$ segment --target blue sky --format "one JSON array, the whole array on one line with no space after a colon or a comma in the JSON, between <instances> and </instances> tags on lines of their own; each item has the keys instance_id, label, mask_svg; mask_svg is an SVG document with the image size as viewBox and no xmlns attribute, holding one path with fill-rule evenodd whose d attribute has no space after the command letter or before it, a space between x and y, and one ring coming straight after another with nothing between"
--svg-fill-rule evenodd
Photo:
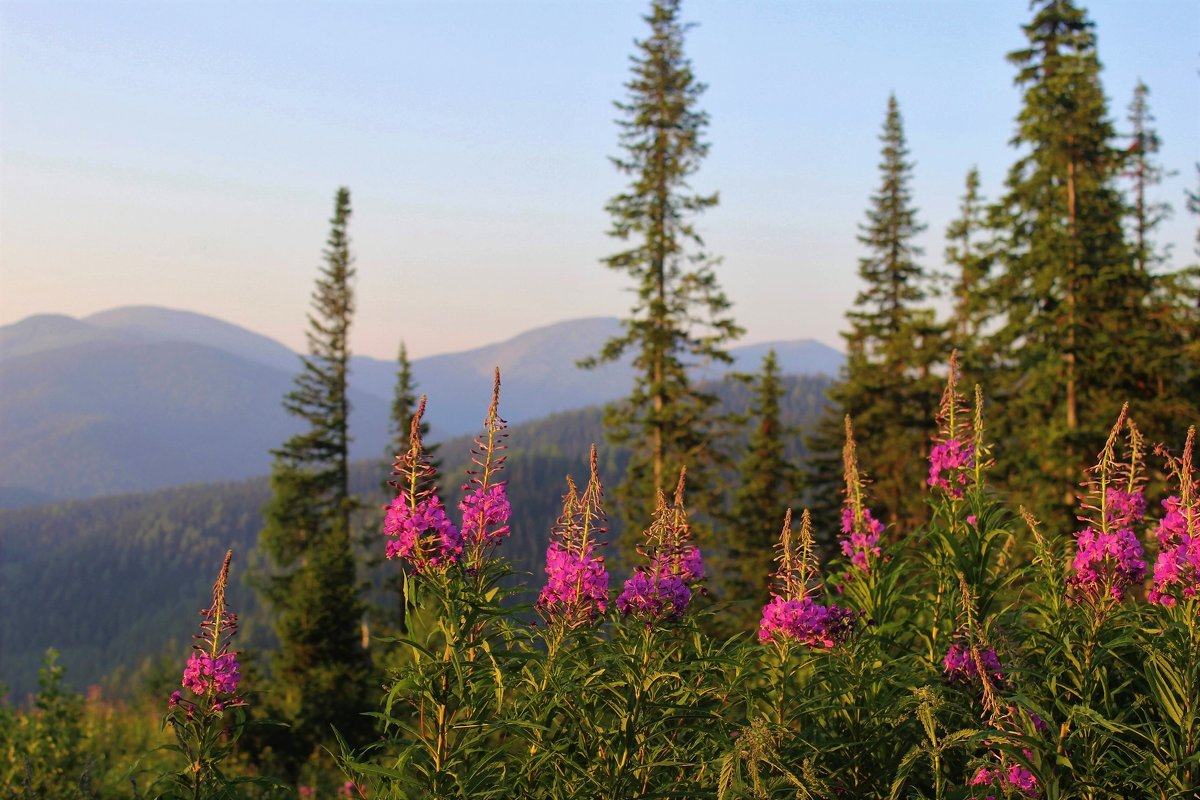
<instances>
[{"instance_id":1,"label":"blue sky","mask_svg":"<svg viewBox=\"0 0 1200 800\"><path fill-rule=\"evenodd\" d=\"M649 2L545 0L538 2L4 2L0 3L0 325L43 311L82 315L124 304L161 304L215 315L302 348L304 317L337 185L353 189L358 308L352 345L357 353L391 358L401 338L415 356L473 347L549 322L584 316L625 314L631 302L628 280L598 263L620 245L607 237L604 204L623 184L607 157L617 153L615 109ZM1004 54L1022 45L1028 6L1022 0L758 2L684 0L684 17L697 23L686 43L697 76L710 86L701 106L711 114L711 155L692 183L700 191L720 190L721 204L699 220L709 250L724 259L717 273L751 342L810 337L839 346L844 313L856 293L857 229L877 180L878 136L889 92L899 100L916 169L913 189L924 223L925 265L941 267L945 224L953 217L966 170L978 164L987 196L995 197L1016 154L1009 144L1020 99ZM1183 211L1183 190L1195 187L1200 142L1200 4L1193 0L1103 0L1086 4L1096 24L1111 115L1121 127L1138 76L1149 84L1166 167L1180 171L1157 191L1176 211L1159 238L1174 245L1174 265L1192 263L1196 220Z\"/></svg>"}]
</instances>

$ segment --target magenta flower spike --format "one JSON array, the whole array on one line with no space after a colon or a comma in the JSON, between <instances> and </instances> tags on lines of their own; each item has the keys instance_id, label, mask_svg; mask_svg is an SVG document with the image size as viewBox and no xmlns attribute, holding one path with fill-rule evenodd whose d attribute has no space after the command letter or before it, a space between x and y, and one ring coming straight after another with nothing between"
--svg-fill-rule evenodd
<instances>
[{"instance_id":1,"label":"magenta flower spike","mask_svg":"<svg viewBox=\"0 0 1200 800\"><path fill-rule=\"evenodd\" d=\"M809 584L816 576L817 567L813 549L811 518L808 510L803 511L799 536L793 536L791 524L791 509L787 510L778 548L779 553L776 559L779 564L771 599L763 609L758 635L759 641L764 644L794 642L811 647L832 648L846 639L852 632L859 617L854 611L833 605L825 606L814 601L809 595Z\"/></svg>"},{"instance_id":2,"label":"magenta flower spike","mask_svg":"<svg viewBox=\"0 0 1200 800\"><path fill-rule=\"evenodd\" d=\"M1188 432L1182 456L1176 459L1160 447L1157 452L1166 459L1168 468L1177 485L1178 493L1162 501L1165 513L1156 530L1159 551L1153 570L1153 584L1147 598L1152 602L1168 607L1174 606L1182 599L1194 599L1200 596L1200 500L1197 496L1197 483L1193 460L1196 431L1193 425Z\"/></svg>"},{"instance_id":3,"label":"magenta flower spike","mask_svg":"<svg viewBox=\"0 0 1200 800\"><path fill-rule=\"evenodd\" d=\"M237 631L237 616L228 611L225 604L225 595L232 556L231 549L226 554L213 590L211 607L202 611L201 633L194 636L196 642L183 673L181 684L188 692L187 697L180 691L173 692L169 700L170 707L184 706L189 720L198 712L219 712L228 707L244 705L244 701L236 695L241 676L236 652L229 650L230 641Z\"/></svg>"},{"instance_id":4,"label":"magenta flower spike","mask_svg":"<svg viewBox=\"0 0 1200 800\"><path fill-rule=\"evenodd\" d=\"M957 351L952 351L946 388L943 393L937 417L938 432L929 456L930 467L927 482L930 487L940 491L951 499L962 499L969 476L975 468L976 442L968 421L968 409L962 396L957 387L958 377Z\"/></svg>"},{"instance_id":5,"label":"magenta flower spike","mask_svg":"<svg viewBox=\"0 0 1200 800\"><path fill-rule=\"evenodd\" d=\"M853 567L865 573L870 573L873 562L882 554L878 543L885 526L881 521L875 519L865 504L865 493L866 477L859 468L851 418L848 414L845 418L846 440L843 453L845 484L845 503L842 514L842 535L840 545L843 554L849 557Z\"/></svg>"},{"instance_id":6,"label":"magenta flower spike","mask_svg":"<svg viewBox=\"0 0 1200 800\"><path fill-rule=\"evenodd\" d=\"M393 484L399 492L387 509L383 529L385 536L392 537L386 544L386 558L402 558L415 573L443 570L460 560L463 550L462 535L448 518L440 500L433 490L434 467L430 463L420 440L420 425L427 399L423 395L411 422L410 433L411 448L407 453L397 455L393 469Z\"/></svg>"},{"instance_id":7,"label":"magenta flower spike","mask_svg":"<svg viewBox=\"0 0 1200 800\"><path fill-rule=\"evenodd\" d=\"M693 593L705 576L701 552L690 540L690 530L684 504L686 469L682 469L673 500L669 505L664 494L659 491L654 518L638 551L646 559L647 565L638 568L633 576L626 581L615 603L623 616L635 616L650 625L655 621L680 618L685 612Z\"/></svg>"},{"instance_id":8,"label":"magenta flower spike","mask_svg":"<svg viewBox=\"0 0 1200 800\"><path fill-rule=\"evenodd\" d=\"M1017 792L1021 796L1029 798L1036 798L1040 794L1036 777L1027 769L1016 762L1007 766L983 767L978 769L970 782L971 787L986 786L993 787L1006 794ZM1032 752L1026 749L1023 751L1027 759L1032 760L1033 756ZM986 796L995 799L994 795Z\"/></svg>"},{"instance_id":9,"label":"magenta flower spike","mask_svg":"<svg viewBox=\"0 0 1200 800\"><path fill-rule=\"evenodd\" d=\"M978 659L969 644L964 640L952 644L943 660L943 674L949 682L966 685L980 682L980 667L991 683L996 684L1002 683L1006 676L996 651L992 648L978 648Z\"/></svg>"},{"instance_id":10,"label":"magenta flower spike","mask_svg":"<svg viewBox=\"0 0 1200 800\"><path fill-rule=\"evenodd\" d=\"M500 370L495 368L493 393L482 435L476 438L472 452L472 463L478 468L469 471L469 483L463 487L464 495L458 506L463 515L461 531L466 564L469 571L476 571L490 555L492 550L511 533L508 523L511 513L511 506L507 497L505 481L497 481L496 476L504 468L505 456L506 421L498 415L500 388Z\"/></svg>"},{"instance_id":11,"label":"magenta flower spike","mask_svg":"<svg viewBox=\"0 0 1200 800\"><path fill-rule=\"evenodd\" d=\"M1106 597L1121 601L1127 590L1143 582L1146 572L1142 546L1135 531L1146 509L1141 487L1142 437L1128 416L1128 403L1122 409L1095 466L1089 469L1078 519L1086 526L1076 533L1076 552L1071 565L1072 574L1068 578L1068 597L1074 602L1098 603ZM1124 458L1119 457L1117 446L1122 430L1127 430L1127 452Z\"/></svg>"},{"instance_id":12,"label":"magenta flower spike","mask_svg":"<svg viewBox=\"0 0 1200 800\"><path fill-rule=\"evenodd\" d=\"M561 624L568 630L594 623L607 612L609 596L609 577L600 551L607 544L600 539L606 531L606 518L603 508L603 492L598 473L596 448L593 444L590 454L590 478L581 499L572 478L568 477L568 493L564 498L563 511L553 533L555 537L547 550L546 565L547 582L540 592L536 606L550 624Z\"/></svg>"}]
</instances>

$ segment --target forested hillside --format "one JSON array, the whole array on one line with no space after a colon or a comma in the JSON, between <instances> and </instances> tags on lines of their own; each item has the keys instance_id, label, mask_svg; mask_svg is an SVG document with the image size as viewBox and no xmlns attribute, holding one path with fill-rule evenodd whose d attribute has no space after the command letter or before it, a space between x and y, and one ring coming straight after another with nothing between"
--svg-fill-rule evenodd
<instances>
[{"instance_id":1,"label":"forested hillside","mask_svg":"<svg viewBox=\"0 0 1200 800\"><path fill-rule=\"evenodd\" d=\"M239 565L231 592L243 622L242 643L253 648L271 644L271 632L249 580L252 573L264 569L257 549L262 507L270 495L265 477L241 481L192 485L157 491L0 511L0 580L6 599L0 626L0 678L18 700L35 688L38 663L49 646L61 651L69 683L80 688L101 681L119 667L125 680L141 661L171 647L177 657L188 647L197 609L210 590L213 568L227 547L233 549ZM602 410L590 408L553 415L510 428L507 475L512 506L512 535L503 548L517 570L533 574L532 583L540 582L547 534L558 515L565 475L586 476L586 450L593 441L600 446L602 477L611 483L624 471L627 454L603 445ZM355 461L351 473L352 490L362 499L361 527L377 531L385 498L380 485L388 470L382 452L378 461ZM785 380L784 420L803 429L821 413L828 379L791 376ZM469 460L471 436L443 441L439 453L448 508L457 505ZM718 388L732 409L744 411L750 397L746 386L729 380ZM790 437L790 455L802 456L801 435ZM481 421L486 397L479 401ZM114 684L118 693L131 687Z\"/></svg>"}]
</instances>

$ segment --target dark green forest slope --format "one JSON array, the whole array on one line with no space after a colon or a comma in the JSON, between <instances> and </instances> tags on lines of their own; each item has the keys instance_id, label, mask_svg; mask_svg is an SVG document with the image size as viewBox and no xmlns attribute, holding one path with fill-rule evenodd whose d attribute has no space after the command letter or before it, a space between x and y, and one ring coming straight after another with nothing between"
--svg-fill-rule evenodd
<instances>
[{"instance_id":1,"label":"dark green forest slope","mask_svg":"<svg viewBox=\"0 0 1200 800\"><path fill-rule=\"evenodd\" d=\"M0 678L19 702L36 686L37 666L49 646L61 651L69 682L77 688L102 681L120 669L110 688L121 694L130 675L165 650L184 653L225 548L234 549L235 567L230 602L243 621L241 647L270 647L270 626L249 583L250 575L266 568L256 549L262 522L261 509L269 495L266 477L234 482L205 484L27 508L0 510L0 582L4 597L0 620ZM602 413L599 407L561 413L512 427L507 475L513 509L511 538L504 545L505 555L534 583L539 582L548 531L558 515L565 474L586 475L586 450L593 441L601 447L601 474L611 484L624 472L626 454L603 445ZM828 377L786 377L785 422L806 429L823 409ZM378 461L356 461L351 472L352 489L363 501L360 524L364 531L377 528L385 498L379 485L388 472L382 456ZM456 506L469 461L471 436L443 441L439 453L448 507ZM718 388L730 408L745 410L750 390L728 381ZM790 457L802 458L801 434L790 438ZM487 398L480 398L481 421Z\"/></svg>"}]
</instances>

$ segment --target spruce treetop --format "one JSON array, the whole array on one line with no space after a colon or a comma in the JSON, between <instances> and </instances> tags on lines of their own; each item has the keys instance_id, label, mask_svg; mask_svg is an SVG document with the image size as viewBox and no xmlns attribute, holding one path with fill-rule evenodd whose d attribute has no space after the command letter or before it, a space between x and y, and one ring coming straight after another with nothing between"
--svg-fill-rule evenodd
<instances>
[{"instance_id":1,"label":"spruce treetop","mask_svg":"<svg viewBox=\"0 0 1200 800\"><path fill-rule=\"evenodd\" d=\"M704 135L709 116L696 105L705 87L696 80L683 49L687 26L679 21L679 0L656 0L646 18L651 34L637 43L625 100L618 103L621 155L611 159L620 172L630 176L629 186L606 205L613 222L609 234L629 247L603 260L608 267L628 275L635 285L636 301L621 334L609 340L598 355L580 362L585 368L617 359L632 350L637 378L628 400L611 407L605 417L611 442L635 446L627 479L616 491L624 519L632 526L640 524L653 511L655 497L685 464L694 477L699 508L716 509L720 489L705 476L723 457L714 443L716 397L693 387L687 370L698 362L731 362L724 346L742 331L728 314L730 303L717 282L711 259L693 222L695 215L717 204L719 195L695 193L688 182L709 150Z\"/></svg>"}]
</instances>

